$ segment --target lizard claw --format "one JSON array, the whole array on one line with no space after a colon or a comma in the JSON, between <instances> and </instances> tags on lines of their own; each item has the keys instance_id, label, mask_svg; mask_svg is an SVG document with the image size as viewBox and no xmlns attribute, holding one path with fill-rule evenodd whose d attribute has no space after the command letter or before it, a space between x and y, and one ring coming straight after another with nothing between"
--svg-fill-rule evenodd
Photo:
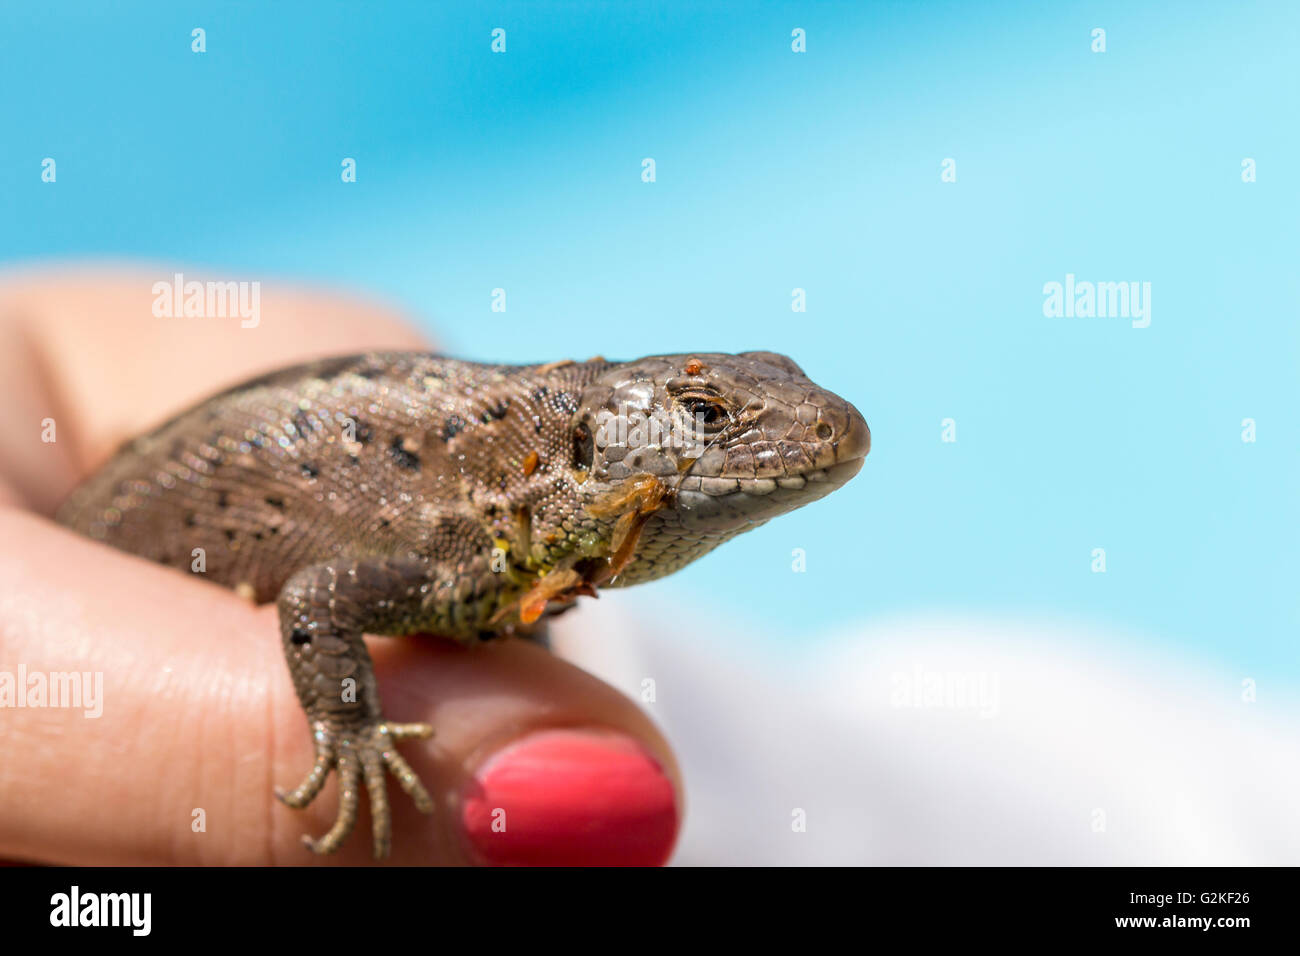
<instances>
[{"instance_id":1,"label":"lizard claw","mask_svg":"<svg viewBox=\"0 0 1300 956\"><path fill-rule=\"evenodd\" d=\"M331 769L336 769L339 776L339 810L334 824L328 832L319 838L303 835L303 844L315 854L328 854L337 850L354 829L357 820L360 787L364 784L370 798L374 855L379 860L388 855L391 843L391 816L385 777L386 771L394 774L402 788L422 812L431 813L434 807L432 799L414 771L393 746L396 741L404 739L424 739L433 735L429 724L391 724L376 718L349 730L336 730L321 722L315 722L316 759L312 768L299 786L292 791L275 788L276 797L291 808L300 809L310 804L322 789Z\"/></svg>"}]
</instances>

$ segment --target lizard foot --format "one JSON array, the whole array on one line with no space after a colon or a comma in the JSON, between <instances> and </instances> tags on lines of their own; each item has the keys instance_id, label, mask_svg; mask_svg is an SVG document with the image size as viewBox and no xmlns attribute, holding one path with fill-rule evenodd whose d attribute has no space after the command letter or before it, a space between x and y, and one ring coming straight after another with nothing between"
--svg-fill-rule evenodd
<instances>
[{"instance_id":1,"label":"lizard foot","mask_svg":"<svg viewBox=\"0 0 1300 956\"><path fill-rule=\"evenodd\" d=\"M364 783L370 799L374 855L377 860L388 856L391 843L391 818L384 772L391 771L422 813L433 812L433 801L416 774L395 748L396 740L431 737L433 731L429 724L398 724L376 719L346 730L335 729L320 720L313 724L316 753L315 763L300 785L291 792L276 788L276 796L288 806L299 810L310 804L322 789L331 769L337 769L340 783L340 805L334 826L320 839L303 835L304 845L316 854L328 854L337 850L354 829L357 818L360 786Z\"/></svg>"}]
</instances>

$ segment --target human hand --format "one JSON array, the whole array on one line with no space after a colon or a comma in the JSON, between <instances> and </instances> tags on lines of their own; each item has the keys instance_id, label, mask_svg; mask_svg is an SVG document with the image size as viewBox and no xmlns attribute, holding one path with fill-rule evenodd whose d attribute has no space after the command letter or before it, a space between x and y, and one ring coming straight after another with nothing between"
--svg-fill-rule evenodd
<instances>
[{"instance_id":1,"label":"human hand","mask_svg":"<svg viewBox=\"0 0 1300 956\"><path fill-rule=\"evenodd\" d=\"M281 655L274 606L252 608L233 593L76 536L49 520L60 501L124 441L227 385L314 356L378 349L431 348L395 312L323 292L263 289L258 327L241 329L238 319L153 317L153 275L135 268L49 272L7 277L0 290L0 632L0 857L66 864L189 864L362 863L371 859L366 820L337 855L318 859L301 847L300 836L329 830L338 804L335 779L308 809L294 812L273 799L273 786L293 786L313 763L312 742ZM525 641L505 641L468 649L432 638L368 641L388 711L396 721L433 723L434 739L404 743L402 751L435 798L435 813L425 817L392 785L395 863L662 863L671 851L680 818L681 786L673 755L657 730L632 702L589 675ZM12 693L21 666L30 675L102 673L102 716L86 717L85 708L17 707L3 698L6 672ZM44 419L54 419L56 441L42 442ZM492 827L505 810L506 831ZM201 809L204 830L192 826Z\"/></svg>"}]
</instances>

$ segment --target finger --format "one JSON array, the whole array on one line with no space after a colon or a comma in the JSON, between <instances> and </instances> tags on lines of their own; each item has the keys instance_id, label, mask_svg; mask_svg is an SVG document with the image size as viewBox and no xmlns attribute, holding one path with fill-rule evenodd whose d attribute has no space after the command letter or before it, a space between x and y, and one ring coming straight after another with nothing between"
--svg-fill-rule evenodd
<instances>
[{"instance_id":1,"label":"finger","mask_svg":"<svg viewBox=\"0 0 1300 956\"><path fill-rule=\"evenodd\" d=\"M222 589L99 546L21 512L1 511L0 527L0 672L101 674L103 692L99 717L71 707L0 708L6 759L0 763L0 857L78 864L217 864L369 862L370 840L349 839L335 857L312 857L298 842L302 833L326 833L337 819L339 792L335 774L309 809L294 812L273 798L273 786L301 780L316 755L280 653L273 608L251 608ZM676 766L662 737L633 703L588 675L521 641L464 649L443 641L373 639L371 645L386 714L397 721L429 721L436 729L432 740L405 740L398 745L436 803L429 817L403 796L393 799L393 861L406 863L601 861L601 851L621 862L657 862L668 854L677 829L681 793ZM597 835L593 846L582 845L582 833Z\"/></svg>"}]
</instances>

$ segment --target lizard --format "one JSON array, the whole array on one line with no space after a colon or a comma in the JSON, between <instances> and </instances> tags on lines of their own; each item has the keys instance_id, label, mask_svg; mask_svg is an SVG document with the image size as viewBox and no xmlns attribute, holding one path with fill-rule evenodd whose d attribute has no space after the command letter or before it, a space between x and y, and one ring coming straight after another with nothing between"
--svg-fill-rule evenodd
<instances>
[{"instance_id":1,"label":"lizard","mask_svg":"<svg viewBox=\"0 0 1300 956\"><path fill-rule=\"evenodd\" d=\"M277 602L284 658L314 739L315 762L299 786L275 794L292 809L310 805L332 772L339 776L338 811L329 832L302 840L313 853L333 853L354 830L363 786L370 802L374 857L384 858L392 845L386 775L391 774L423 813L434 811L431 796L394 744L433 735L430 724L387 721L362 635L442 634L467 644L503 636L536 634L544 618L571 607L579 596L662 578L744 531L829 493L857 474L870 448L870 430L854 405L812 383L793 360L772 352L677 354L616 363L602 358L531 365L480 364L422 352L371 352L315 360L259 376L201 402L125 445L72 493L55 515L61 524L107 545L225 586L257 604Z\"/></svg>"}]
</instances>

